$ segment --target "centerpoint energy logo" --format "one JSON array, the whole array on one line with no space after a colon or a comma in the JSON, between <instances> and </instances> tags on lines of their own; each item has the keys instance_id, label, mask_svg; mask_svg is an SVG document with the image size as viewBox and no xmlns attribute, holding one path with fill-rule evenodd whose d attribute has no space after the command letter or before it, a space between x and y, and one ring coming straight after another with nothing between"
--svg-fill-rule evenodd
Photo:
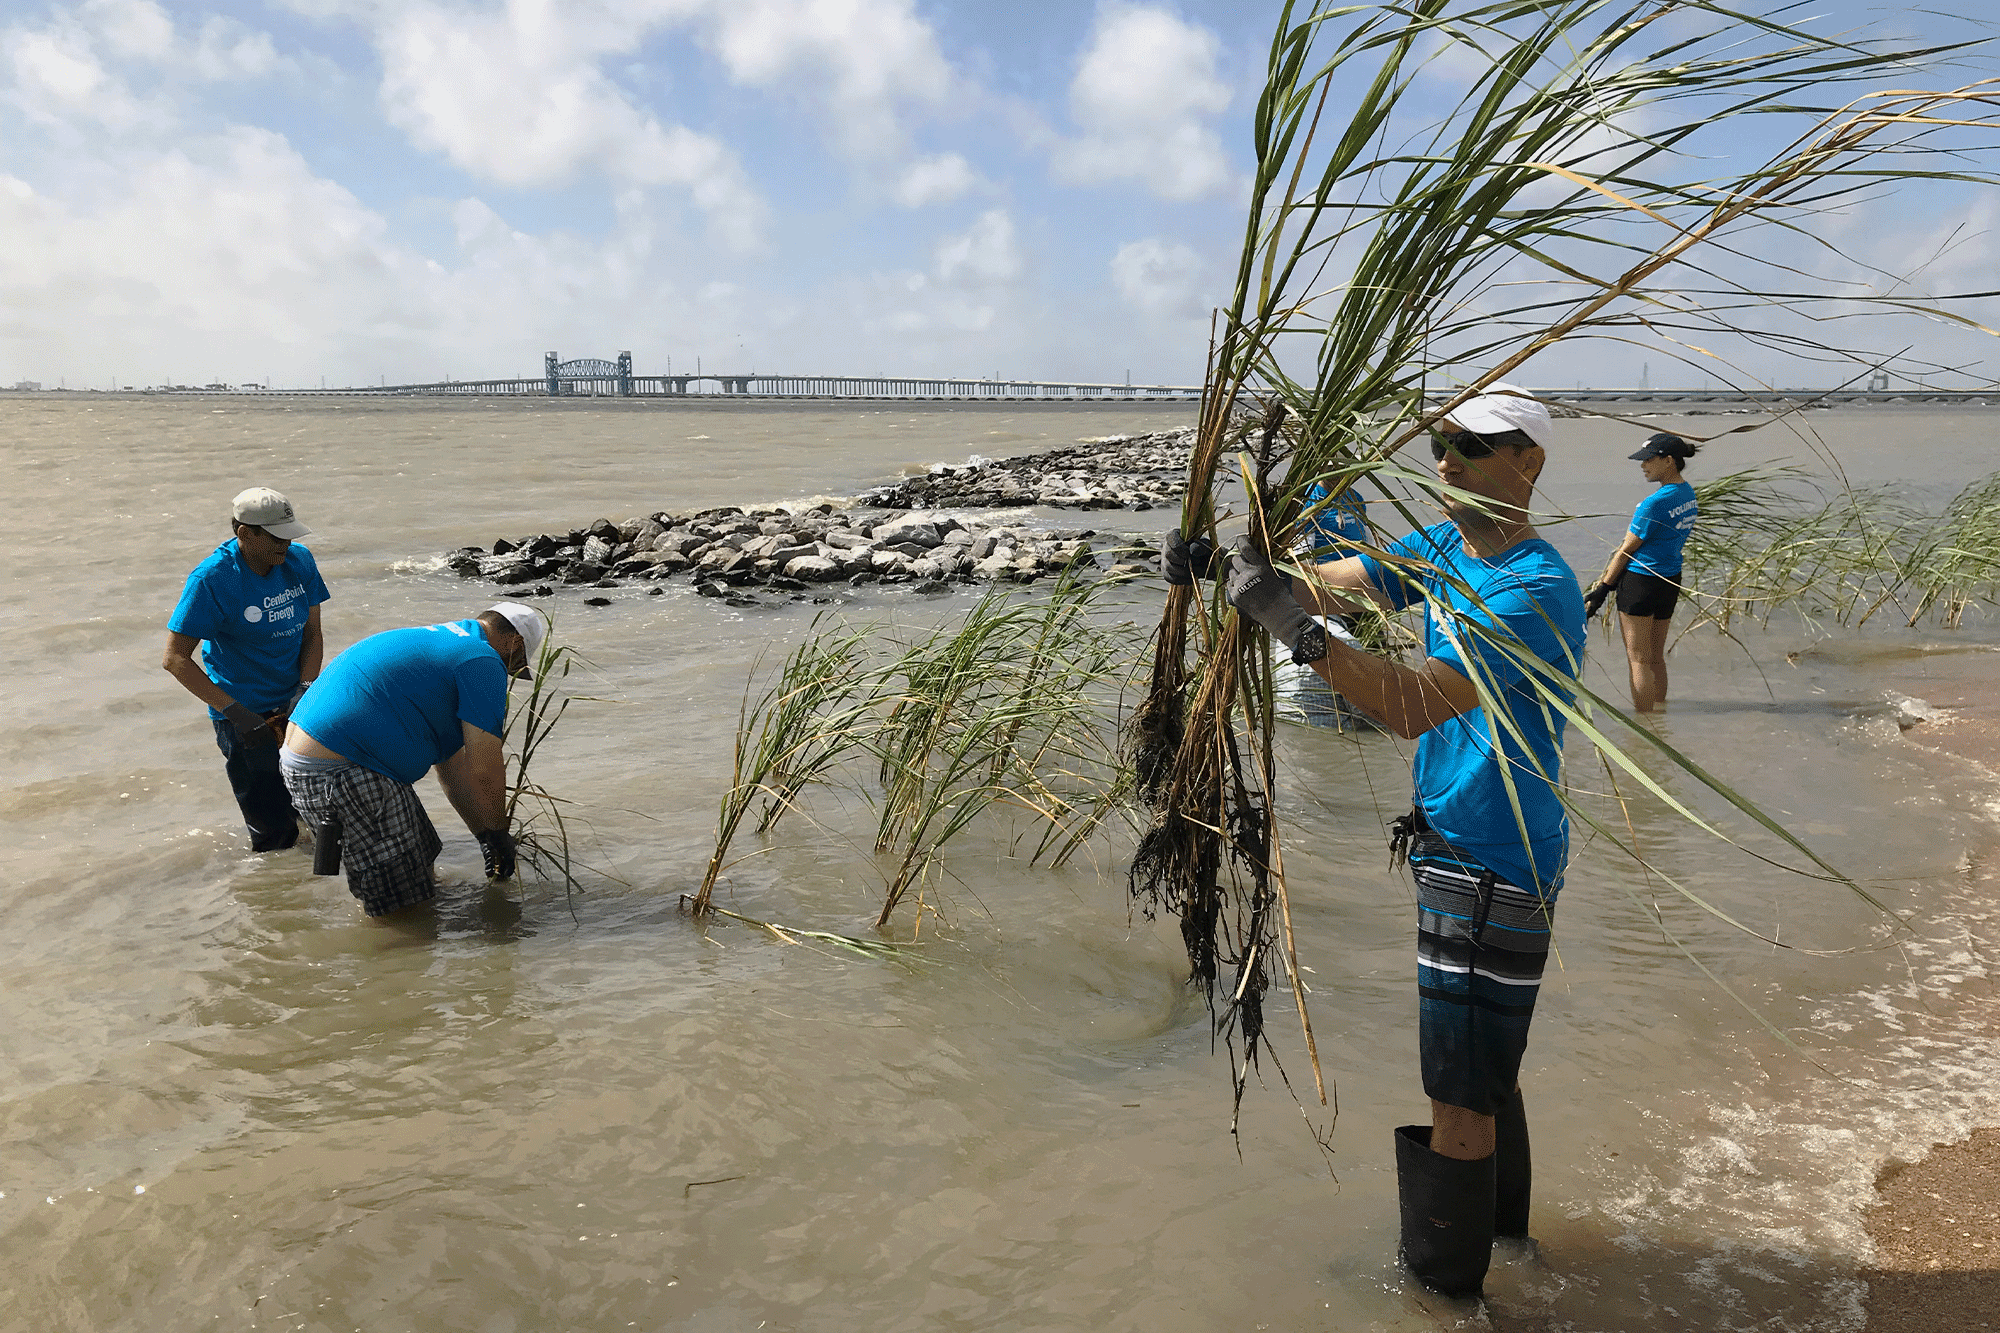
<instances>
[{"instance_id":1,"label":"centerpoint energy logo","mask_svg":"<svg viewBox=\"0 0 2000 1333\"><path fill-rule=\"evenodd\" d=\"M252 604L244 607L243 614L245 620L253 625L259 622L264 618L264 609L258 605Z\"/></svg>"}]
</instances>

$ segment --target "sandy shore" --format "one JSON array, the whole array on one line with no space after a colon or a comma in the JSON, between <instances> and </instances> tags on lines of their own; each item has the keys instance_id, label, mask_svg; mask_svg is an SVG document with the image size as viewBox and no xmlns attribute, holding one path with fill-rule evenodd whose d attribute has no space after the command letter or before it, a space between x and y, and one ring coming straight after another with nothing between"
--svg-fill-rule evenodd
<instances>
[{"instance_id":1,"label":"sandy shore","mask_svg":"<svg viewBox=\"0 0 2000 1333\"><path fill-rule=\"evenodd\" d=\"M1876 1179L1878 1200L1868 1213L1867 1226L1876 1247L1875 1265L1861 1274L1869 1283L1867 1328L1873 1333L1941 1333L1954 1329L2000 1329L2000 1129L1988 1128L1956 1143L1936 1145L1919 1163L1890 1163ZM1909 740L2000 773L2000 704L1994 701L1982 655L1937 665L1942 679L1912 680L1910 690L1943 711L1906 730Z\"/></svg>"},{"instance_id":2,"label":"sandy shore","mask_svg":"<svg viewBox=\"0 0 2000 1333\"><path fill-rule=\"evenodd\" d=\"M2000 1328L2000 1129L1983 1129L1960 1143L1936 1146L1922 1161L1912 1164L1895 1163L1884 1169L1877 1181L1878 1201L1870 1210L1866 1224L1876 1245L1876 1264L1862 1274L1870 1284L1867 1326L1871 1333L1937 1333L1956 1328L1981 1329Z\"/></svg>"}]
</instances>

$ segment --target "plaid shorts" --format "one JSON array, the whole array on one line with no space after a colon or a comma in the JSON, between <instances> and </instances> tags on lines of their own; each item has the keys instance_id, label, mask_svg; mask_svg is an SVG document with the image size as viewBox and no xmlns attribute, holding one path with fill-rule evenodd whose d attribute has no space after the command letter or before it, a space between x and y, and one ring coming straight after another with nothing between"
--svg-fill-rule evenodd
<instances>
[{"instance_id":1,"label":"plaid shorts","mask_svg":"<svg viewBox=\"0 0 2000 1333\"><path fill-rule=\"evenodd\" d=\"M1418 976L1420 999L1420 1059L1425 1093L1435 1101L1490 1115L1510 1098L1516 1086L1551 937L1553 902L1498 878L1492 871L1458 856L1442 838L1426 832L1417 833L1409 851L1409 866L1418 891Z\"/></svg>"},{"instance_id":2,"label":"plaid shorts","mask_svg":"<svg viewBox=\"0 0 2000 1333\"><path fill-rule=\"evenodd\" d=\"M336 818L342 826L342 855L348 887L369 916L379 916L428 901L437 894L432 866L442 849L442 842L412 786L351 763L333 770L302 771L286 767L283 778L301 817L319 829Z\"/></svg>"}]
</instances>

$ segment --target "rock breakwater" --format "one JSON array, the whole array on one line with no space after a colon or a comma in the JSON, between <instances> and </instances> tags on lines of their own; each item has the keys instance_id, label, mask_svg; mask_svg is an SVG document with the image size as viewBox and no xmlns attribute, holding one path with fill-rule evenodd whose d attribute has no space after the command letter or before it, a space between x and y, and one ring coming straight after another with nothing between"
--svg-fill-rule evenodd
<instances>
[{"instance_id":1,"label":"rock breakwater","mask_svg":"<svg viewBox=\"0 0 2000 1333\"><path fill-rule=\"evenodd\" d=\"M688 577L699 592L739 605L754 604L757 588L797 597L834 590L830 585L909 584L918 592L941 592L958 583L1033 580L1074 567L1105 575L1134 575L1157 570L1157 543L1150 537L1088 529L1057 529L975 512L1025 507L1144 510L1175 501L1183 489L1190 434L1125 437L999 463L978 459L863 493L849 509L825 503L802 509L721 507L684 514L662 511L618 523L604 518L581 530L496 540L491 548L467 547L445 554L446 565L459 575L517 590L514 595L553 595L558 587L610 589Z\"/></svg>"},{"instance_id":2,"label":"rock breakwater","mask_svg":"<svg viewBox=\"0 0 2000 1333\"><path fill-rule=\"evenodd\" d=\"M1184 492L1193 434L1192 430L1090 441L1073 447L1007 460L973 459L962 465L938 465L924 475L862 493L856 503L888 509L969 509L1037 506L1084 510L1123 509L1140 511L1178 502Z\"/></svg>"}]
</instances>

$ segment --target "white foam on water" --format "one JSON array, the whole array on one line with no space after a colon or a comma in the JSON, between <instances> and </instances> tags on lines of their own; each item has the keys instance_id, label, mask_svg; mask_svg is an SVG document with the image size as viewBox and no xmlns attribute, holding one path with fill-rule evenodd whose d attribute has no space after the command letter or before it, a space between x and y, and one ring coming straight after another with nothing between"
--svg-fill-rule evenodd
<instances>
[{"instance_id":1,"label":"white foam on water","mask_svg":"<svg viewBox=\"0 0 2000 1333\"><path fill-rule=\"evenodd\" d=\"M1879 1172L1892 1161L1920 1159L1936 1144L1956 1142L1978 1127L2000 1124L2000 1043L1994 1042L1987 990L1995 971L1968 943L2000 930L1990 885L1961 881L1926 916L1925 932L1902 944L1903 980L1827 997L1813 1012L1803 1044L1837 1077L1784 1075L1808 1095L1795 1100L1718 1102L1706 1108L1707 1125L1685 1127L1685 1141L1669 1154L1672 1172L1645 1168L1599 1200L1602 1215L1620 1229L1613 1243L1633 1256L1656 1256L1702 1238L1711 1252L1683 1273L1682 1280L1746 1322L1720 1326L1778 1330L1856 1330L1865 1327L1866 1281L1836 1268L1863 1268L1875 1253L1865 1225ZM1770 1288L1792 1292L1787 1308L1760 1307L1755 1295Z\"/></svg>"}]
</instances>

